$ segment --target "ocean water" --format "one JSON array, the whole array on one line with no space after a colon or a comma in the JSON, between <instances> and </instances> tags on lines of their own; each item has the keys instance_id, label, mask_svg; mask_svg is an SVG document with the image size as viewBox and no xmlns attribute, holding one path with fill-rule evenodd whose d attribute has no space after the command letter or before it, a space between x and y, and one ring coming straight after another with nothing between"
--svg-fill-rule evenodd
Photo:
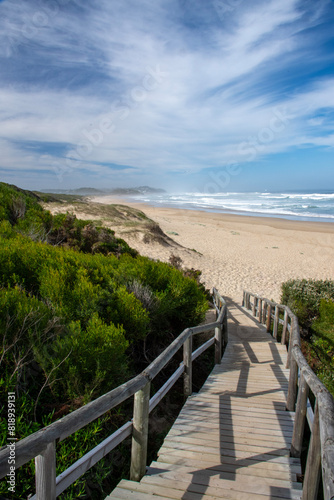
<instances>
[{"instance_id":1,"label":"ocean water","mask_svg":"<svg viewBox=\"0 0 334 500\"><path fill-rule=\"evenodd\" d=\"M334 191L330 192L312 192L280 193L260 192L228 193L205 194L201 193L178 193L146 194L135 196L135 200L158 206L171 207L196 210L201 210L213 212L268 217L274 217L295 220L304 220L313 221L334 222Z\"/></svg>"}]
</instances>

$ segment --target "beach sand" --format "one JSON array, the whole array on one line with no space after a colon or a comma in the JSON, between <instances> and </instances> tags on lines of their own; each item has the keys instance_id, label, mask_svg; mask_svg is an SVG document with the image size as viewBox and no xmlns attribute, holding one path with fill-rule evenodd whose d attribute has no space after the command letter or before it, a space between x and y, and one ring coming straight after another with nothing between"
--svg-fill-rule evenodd
<instances>
[{"instance_id":1,"label":"beach sand","mask_svg":"<svg viewBox=\"0 0 334 500\"><path fill-rule=\"evenodd\" d=\"M183 267L194 268L202 271L202 282L209 288L216 287L221 294L240 303L243 289L259 294L276 301L280 301L281 283L291 278L334 279L334 224L326 223L293 221L281 219L222 214L171 208L155 207L115 197L95 197L92 201L102 203L122 203L141 210L149 217L158 223L163 231L175 241L176 245L166 246L156 243L147 243L137 238L124 238L143 255L167 262L172 254L179 256L183 262Z\"/></svg>"}]
</instances>

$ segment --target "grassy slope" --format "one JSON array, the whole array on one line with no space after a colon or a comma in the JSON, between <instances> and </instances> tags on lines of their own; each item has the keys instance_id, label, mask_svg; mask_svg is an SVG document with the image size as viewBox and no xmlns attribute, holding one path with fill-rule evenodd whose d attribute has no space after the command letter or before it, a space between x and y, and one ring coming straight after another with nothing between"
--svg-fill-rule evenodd
<instances>
[{"instance_id":1,"label":"grassy slope","mask_svg":"<svg viewBox=\"0 0 334 500\"><path fill-rule=\"evenodd\" d=\"M164 246L179 247L178 243L164 233L159 226L159 225L149 218L141 211L132 207L120 204L109 204L95 203L83 197L68 195L54 195L50 198L42 205L53 213L75 213L78 218L83 219L90 219L95 223L109 228L115 231L119 237L129 237L140 238L146 243L156 242Z\"/></svg>"}]
</instances>

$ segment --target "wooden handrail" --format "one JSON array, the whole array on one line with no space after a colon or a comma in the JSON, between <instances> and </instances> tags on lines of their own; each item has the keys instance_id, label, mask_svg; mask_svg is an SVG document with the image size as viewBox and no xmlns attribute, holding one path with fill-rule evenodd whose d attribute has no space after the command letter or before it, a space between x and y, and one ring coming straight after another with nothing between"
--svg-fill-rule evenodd
<instances>
[{"instance_id":1,"label":"wooden handrail","mask_svg":"<svg viewBox=\"0 0 334 500\"><path fill-rule=\"evenodd\" d=\"M140 374L116 388L42 429L15 443L16 469L34 458L36 463L36 494L30 500L53 500L90 468L131 434L133 435L131 466L131 477L139 481L145 470L147 449L147 433L148 415L173 386L180 376L184 373L184 387L186 396L192 393L192 385L191 368L193 360L215 343L215 358L217 363L217 352L221 353L223 345L227 343L227 307L224 298L214 288L213 293L213 299L217 312L217 318L215 322L186 329ZM85 455L56 478L55 471L55 452L56 444L128 399L133 396L135 397L133 421L127 423ZM149 400L149 393L150 383L166 365L183 345L184 351L184 361L153 397ZM215 335L195 351L189 350L192 336L217 329L224 335ZM5 477L9 472L9 466L8 462L10 451L7 446L0 450L0 478Z\"/></svg>"},{"instance_id":2,"label":"wooden handrail","mask_svg":"<svg viewBox=\"0 0 334 500\"><path fill-rule=\"evenodd\" d=\"M281 343L286 345L288 342L288 360L287 365L290 369L289 384L287 400L287 411L296 411L292 441L290 453L294 457L300 457L301 452L305 421L307 418L311 432L310 445L308 451L303 489L302 500L317 500L319 479L322 471L322 476L324 500L334 500L334 399L322 382L317 377L308 364L301 350L301 342L298 319L287 306L276 303L256 294L244 290L243 297L243 306L248 310L252 310L254 316L262 317L262 322L266 321L267 331L272 333L273 337L277 339L278 324L283 324ZM308 401L308 394L309 388L315 397L314 413ZM284 312L284 319L279 319L280 311ZM264 312L259 312L259 302Z\"/></svg>"}]
</instances>

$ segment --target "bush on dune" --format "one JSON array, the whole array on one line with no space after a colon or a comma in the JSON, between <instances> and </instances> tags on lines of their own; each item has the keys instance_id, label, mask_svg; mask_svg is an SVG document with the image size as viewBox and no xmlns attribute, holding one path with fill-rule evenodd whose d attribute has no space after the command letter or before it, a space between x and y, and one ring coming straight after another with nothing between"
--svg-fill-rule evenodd
<instances>
[{"instance_id":1,"label":"bush on dune","mask_svg":"<svg viewBox=\"0 0 334 500\"><path fill-rule=\"evenodd\" d=\"M288 305L298 318L301 329L302 345L303 350L311 367L331 392L334 396L334 282L329 280L307 280L290 280L282 285L282 303Z\"/></svg>"}]
</instances>

